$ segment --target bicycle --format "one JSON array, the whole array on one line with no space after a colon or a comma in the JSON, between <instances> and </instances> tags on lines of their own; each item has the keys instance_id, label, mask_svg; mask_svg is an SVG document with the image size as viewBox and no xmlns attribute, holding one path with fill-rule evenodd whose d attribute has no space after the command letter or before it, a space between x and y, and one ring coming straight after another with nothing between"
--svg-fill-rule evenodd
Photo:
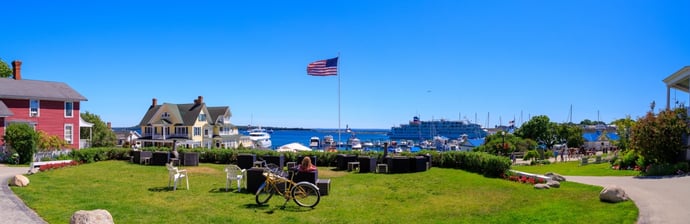
<instances>
[{"instance_id":1,"label":"bicycle","mask_svg":"<svg viewBox=\"0 0 690 224\"><path fill-rule=\"evenodd\" d=\"M304 181L302 182L296 183L284 176L285 172L279 169L277 165L273 164L268 164L264 170L263 174L266 178L265 182L261 184L256 193L255 196L256 203L260 205L266 204L274 194L278 194L284 197L286 200L282 207L291 199L298 205L302 207L308 207L313 208L320 202L320 193L317 186L309 182ZM283 188L281 190L281 183Z\"/></svg>"}]
</instances>

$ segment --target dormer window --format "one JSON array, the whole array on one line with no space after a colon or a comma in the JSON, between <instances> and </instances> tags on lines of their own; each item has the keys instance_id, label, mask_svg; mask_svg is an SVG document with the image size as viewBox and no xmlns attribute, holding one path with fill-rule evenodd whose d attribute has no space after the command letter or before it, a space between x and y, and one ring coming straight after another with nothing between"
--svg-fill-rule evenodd
<instances>
[{"instance_id":1,"label":"dormer window","mask_svg":"<svg viewBox=\"0 0 690 224\"><path fill-rule=\"evenodd\" d=\"M206 121L206 115L204 114L199 114L198 121Z\"/></svg>"},{"instance_id":2,"label":"dormer window","mask_svg":"<svg viewBox=\"0 0 690 224\"><path fill-rule=\"evenodd\" d=\"M168 112L164 112L161 114L161 118L166 119L170 117L170 114Z\"/></svg>"}]
</instances>

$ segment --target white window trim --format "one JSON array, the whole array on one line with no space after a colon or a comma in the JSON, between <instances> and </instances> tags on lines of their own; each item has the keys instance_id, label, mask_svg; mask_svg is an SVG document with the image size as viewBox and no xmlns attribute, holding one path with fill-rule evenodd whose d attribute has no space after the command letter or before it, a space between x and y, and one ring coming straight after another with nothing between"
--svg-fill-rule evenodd
<instances>
[{"instance_id":1,"label":"white window trim","mask_svg":"<svg viewBox=\"0 0 690 224\"><path fill-rule=\"evenodd\" d=\"M75 132L74 131L74 125L72 124L66 124L65 123L63 132L64 136L64 140L68 142L69 144L73 144L75 142L73 141ZM67 128L67 127L70 127L70 132L68 137Z\"/></svg>"},{"instance_id":2,"label":"white window trim","mask_svg":"<svg viewBox=\"0 0 690 224\"><path fill-rule=\"evenodd\" d=\"M70 118L74 117L74 102L72 101L65 101L64 108L64 114L66 118ZM68 116L67 114L68 110L67 109L67 104L70 103L71 103L72 107L70 111L71 111L71 115Z\"/></svg>"},{"instance_id":3,"label":"white window trim","mask_svg":"<svg viewBox=\"0 0 690 224\"><path fill-rule=\"evenodd\" d=\"M29 117L39 117L40 115L40 100L36 99L30 99L29 102ZM36 112L35 115L32 111L32 101L36 101L37 103Z\"/></svg>"}]
</instances>

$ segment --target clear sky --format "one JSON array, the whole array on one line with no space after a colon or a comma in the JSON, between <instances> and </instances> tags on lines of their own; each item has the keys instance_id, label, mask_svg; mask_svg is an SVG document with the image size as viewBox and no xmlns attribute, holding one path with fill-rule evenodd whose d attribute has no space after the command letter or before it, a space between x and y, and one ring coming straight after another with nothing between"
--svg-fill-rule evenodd
<instances>
[{"instance_id":1,"label":"clear sky","mask_svg":"<svg viewBox=\"0 0 690 224\"><path fill-rule=\"evenodd\" d=\"M0 57L6 62L23 60L22 77L28 79L65 82L87 98L80 109L96 114L115 127L137 126L154 97L161 103L190 103L201 95L208 106L230 106L232 124L314 128L337 128L340 113L340 126L355 128L386 128L408 122L417 114L422 120L466 118L489 127L515 119L518 124L536 115L547 115L554 122L567 122L572 107L572 121L576 123L586 119L608 122L619 118L643 116L653 100L659 109L665 107L666 87L662 80L690 63L690 1L609 0L561 1L441 1L349 1L6 1L1 3L3 23L0 38ZM325 77L307 76L305 67L311 62L339 55L339 76ZM690 98L687 93L672 91L671 96L688 105ZM340 81L340 111L338 105L338 77Z\"/></svg>"}]
</instances>

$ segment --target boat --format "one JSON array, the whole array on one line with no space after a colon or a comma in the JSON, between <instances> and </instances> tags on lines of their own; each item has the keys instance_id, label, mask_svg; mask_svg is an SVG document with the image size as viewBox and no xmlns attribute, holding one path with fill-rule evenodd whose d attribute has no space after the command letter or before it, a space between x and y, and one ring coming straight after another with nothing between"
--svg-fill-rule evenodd
<instances>
[{"instance_id":1,"label":"boat","mask_svg":"<svg viewBox=\"0 0 690 224\"><path fill-rule=\"evenodd\" d=\"M269 149L272 147L272 143L270 134L264 129L259 128L257 129L253 129L249 130L249 137L252 142L254 147L264 149Z\"/></svg>"},{"instance_id":2,"label":"boat","mask_svg":"<svg viewBox=\"0 0 690 224\"><path fill-rule=\"evenodd\" d=\"M348 139L348 143L347 144L350 149L355 150L361 150L362 148L362 144L360 139L353 135Z\"/></svg>"},{"instance_id":3,"label":"boat","mask_svg":"<svg viewBox=\"0 0 690 224\"><path fill-rule=\"evenodd\" d=\"M314 136L310 138L309 147L313 149L317 149L321 147L321 142L319 137L315 136Z\"/></svg>"},{"instance_id":4,"label":"boat","mask_svg":"<svg viewBox=\"0 0 690 224\"><path fill-rule=\"evenodd\" d=\"M363 144L362 142L362 147L367 148L373 148L375 147L374 143L370 140L365 141Z\"/></svg>"},{"instance_id":5,"label":"boat","mask_svg":"<svg viewBox=\"0 0 690 224\"><path fill-rule=\"evenodd\" d=\"M436 136L444 136L453 139L459 138L466 135L466 138L472 139L483 138L487 136L487 132L478 124L472 123L466 120L453 121L444 119L428 121L422 121L418 116L414 116L412 121L407 124L402 124L396 127L392 127L390 132L388 134L389 140L406 140L413 139L416 141L421 142L427 140L433 141Z\"/></svg>"}]
</instances>

